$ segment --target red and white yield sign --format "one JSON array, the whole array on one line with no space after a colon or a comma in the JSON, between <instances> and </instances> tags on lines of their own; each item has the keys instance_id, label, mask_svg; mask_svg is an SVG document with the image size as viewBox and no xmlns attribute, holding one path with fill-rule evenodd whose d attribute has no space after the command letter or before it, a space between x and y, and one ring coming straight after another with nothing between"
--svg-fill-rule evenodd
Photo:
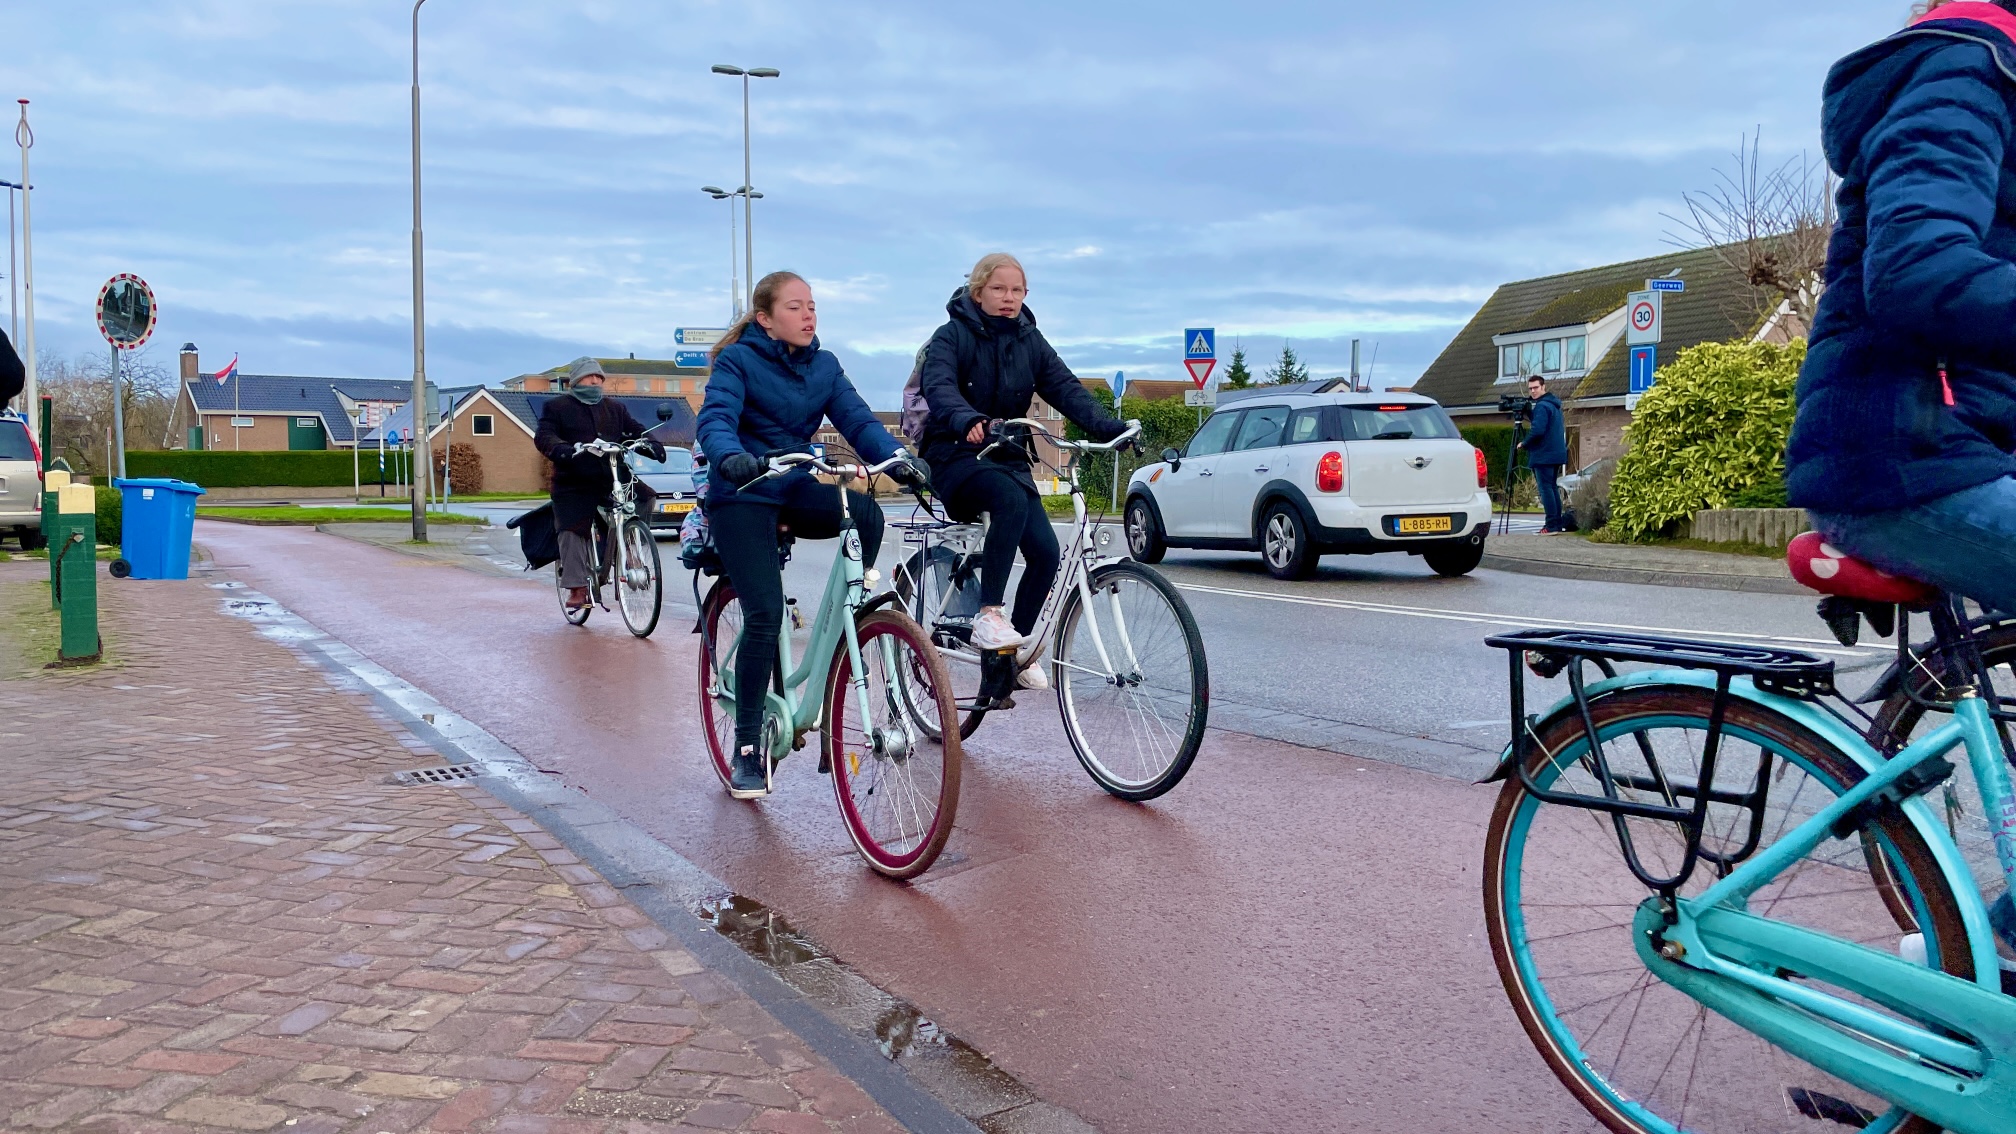
<instances>
[{"instance_id":1,"label":"red and white yield sign","mask_svg":"<svg viewBox=\"0 0 2016 1134\"><path fill-rule=\"evenodd\" d=\"M1661 342L1663 333L1663 310L1662 293L1654 291L1631 292L1627 297L1627 345L1649 345Z\"/></svg>"},{"instance_id":2,"label":"red and white yield sign","mask_svg":"<svg viewBox=\"0 0 2016 1134\"><path fill-rule=\"evenodd\" d=\"M97 319L101 333L112 346L119 350L136 350L146 342L156 326L156 310L154 296L148 284L136 275L123 273L113 277L102 287L97 304Z\"/></svg>"},{"instance_id":3,"label":"red and white yield sign","mask_svg":"<svg viewBox=\"0 0 2016 1134\"><path fill-rule=\"evenodd\" d=\"M1203 390L1216 363L1214 357L1204 359L1185 359L1185 365L1197 389Z\"/></svg>"}]
</instances>

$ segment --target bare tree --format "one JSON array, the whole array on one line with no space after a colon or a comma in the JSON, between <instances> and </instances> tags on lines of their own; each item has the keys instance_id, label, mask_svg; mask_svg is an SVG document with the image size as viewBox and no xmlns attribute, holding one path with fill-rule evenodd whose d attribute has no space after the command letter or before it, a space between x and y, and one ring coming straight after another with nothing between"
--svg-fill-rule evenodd
<instances>
[{"instance_id":1,"label":"bare tree","mask_svg":"<svg viewBox=\"0 0 2016 1134\"><path fill-rule=\"evenodd\" d=\"M1668 235L1669 241L1683 248L1713 250L1724 266L1748 286L1741 291L1744 315L1758 328L1774 314L1783 314L1802 333L1810 324L1824 284L1827 249L1835 222L1835 178L1826 165L1803 154L1769 170L1761 164L1761 128L1741 140L1729 167L1716 170L1716 184L1708 189L1684 194L1685 216L1664 215L1680 229Z\"/></svg>"},{"instance_id":2,"label":"bare tree","mask_svg":"<svg viewBox=\"0 0 2016 1134\"><path fill-rule=\"evenodd\" d=\"M109 458L113 426L111 367L109 355L92 352L70 360L43 355L38 364L42 391L52 398L52 450L81 474L108 476L115 466ZM178 395L177 380L145 350L125 358L123 394L127 451L159 449Z\"/></svg>"}]
</instances>

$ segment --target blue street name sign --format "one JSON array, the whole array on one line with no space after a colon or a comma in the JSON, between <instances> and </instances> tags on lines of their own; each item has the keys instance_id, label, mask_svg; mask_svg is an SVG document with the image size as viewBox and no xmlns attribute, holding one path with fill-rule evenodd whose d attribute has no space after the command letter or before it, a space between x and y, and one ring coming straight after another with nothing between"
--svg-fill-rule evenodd
<instances>
[{"instance_id":1,"label":"blue street name sign","mask_svg":"<svg viewBox=\"0 0 2016 1134\"><path fill-rule=\"evenodd\" d=\"M1186 360L1195 359L1215 359L1215 328L1191 328L1184 331L1185 353Z\"/></svg>"},{"instance_id":2,"label":"blue street name sign","mask_svg":"<svg viewBox=\"0 0 2016 1134\"><path fill-rule=\"evenodd\" d=\"M1675 279L1660 279L1647 281L1647 290L1662 292L1679 293L1685 292L1687 286L1683 280Z\"/></svg>"},{"instance_id":3,"label":"blue street name sign","mask_svg":"<svg viewBox=\"0 0 2016 1134\"><path fill-rule=\"evenodd\" d=\"M683 368L705 368L709 367L708 352L703 350L687 351L674 351L674 364Z\"/></svg>"},{"instance_id":4,"label":"blue street name sign","mask_svg":"<svg viewBox=\"0 0 2016 1134\"><path fill-rule=\"evenodd\" d=\"M1630 346L1629 363L1629 391L1633 394L1642 394L1650 390L1655 384L1657 363L1657 348L1653 345Z\"/></svg>"}]
</instances>

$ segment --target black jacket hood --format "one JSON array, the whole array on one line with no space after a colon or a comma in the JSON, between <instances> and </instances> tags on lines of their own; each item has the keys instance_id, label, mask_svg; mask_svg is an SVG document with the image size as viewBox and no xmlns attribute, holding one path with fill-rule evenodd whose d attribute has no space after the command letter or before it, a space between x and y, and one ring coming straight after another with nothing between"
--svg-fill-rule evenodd
<instances>
[{"instance_id":1,"label":"black jacket hood","mask_svg":"<svg viewBox=\"0 0 2016 1134\"><path fill-rule=\"evenodd\" d=\"M946 306L950 317L968 327L977 335L984 338L995 337L994 325L999 321L985 315L963 284L953 293ZM1032 310L1025 304L1016 320L1016 335L1036 328L1037 322Z\"/></svg>"},{"instance_id":2,"label":"black jacket hood","mask_svg":"<svg viewBox=\"0 0 2016 1134\"><path fill-rule=\"evenodd\" d=\"M1861 142L1882 117L1900 87L1909 80L1919 59L1930 49L1954 43L1975 43L1988 48L1999 70L2016 85L2016 15L1996 16L1996 23L1963 16L1924 19L1839 61L1830 71L1823 90L1822 144L1828 163L1837 172L1848 169L1858 157Z\"/></svg>"}]
</instances>

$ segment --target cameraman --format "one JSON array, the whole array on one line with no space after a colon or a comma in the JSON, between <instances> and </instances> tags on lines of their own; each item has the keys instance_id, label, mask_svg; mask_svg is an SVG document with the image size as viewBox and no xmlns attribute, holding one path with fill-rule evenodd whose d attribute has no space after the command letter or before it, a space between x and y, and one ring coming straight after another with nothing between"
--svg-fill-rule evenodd
<instances>
[{"instance_id":1,"label":"cameraman","mask_svg":"<svg viewBox=\"0 0 2016 1134\"><path fill-rule=\"evenodd\" d=\"M1528 463L1533 472L1545 515L1545 521L1540 534L1563 534L1566 530L1557 481L1568 458L1563 409L1559 399L1548 391L1545 378L1536 375L1528 377L1527 386L1532 402L1530 409L1531 432L1518 446L1526 452Z\"/></svg>"}]
</instances>

